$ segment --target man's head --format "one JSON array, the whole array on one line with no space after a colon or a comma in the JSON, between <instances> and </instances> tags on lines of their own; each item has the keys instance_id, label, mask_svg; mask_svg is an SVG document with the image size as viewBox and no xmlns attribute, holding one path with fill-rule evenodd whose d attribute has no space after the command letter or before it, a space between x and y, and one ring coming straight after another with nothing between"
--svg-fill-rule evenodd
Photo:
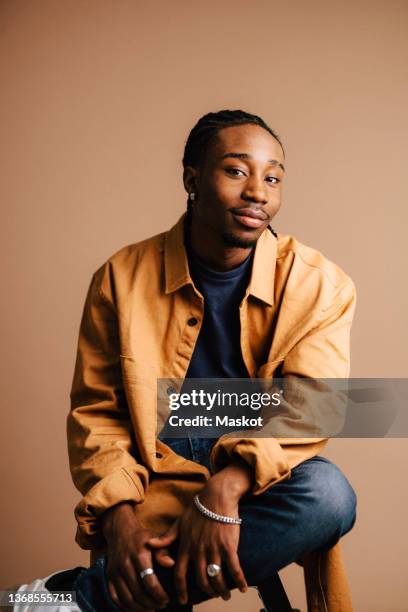
<instances>
[{"instance_id":1,"label":"man's head","mask_svg":"<svg viewBox=\"0 0 408 612\"><path fill-rule=\"evenodd\" d=\"M233 111L226 110L215 113L210 113L201 118L192 130L186 143L183 161L184 170L183 179L186 190L189 194L194 193L194 200L188 199L188 221L199 225L202 231L219 237L225 246L247 248L254 246L258 238L278 211L281 204L281 186L284 173L284 154L283 147L277 135L260 117L239 110Z\"/></svg>"}]
</instances>

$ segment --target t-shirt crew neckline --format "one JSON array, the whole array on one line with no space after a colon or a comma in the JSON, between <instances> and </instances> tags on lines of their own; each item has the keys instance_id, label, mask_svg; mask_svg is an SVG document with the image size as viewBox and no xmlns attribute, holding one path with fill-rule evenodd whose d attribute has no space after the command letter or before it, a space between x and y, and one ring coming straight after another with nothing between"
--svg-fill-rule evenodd
<instances>
[{"instance_id":1,"label":"t-shirt crew neckline","mask_svg":"<svg viewBox=\"0 0 408 612\"><path fill-rule=\"evenodd\" d=\"M194 267L202 276L216 280L231 279L240 276L252 261L255 249L253 248L250 253L243 262L242 262L237 266L231 269L223 271L215 270L202 262L194 252L190 244L186 241L186 247L188 256L188 260L192 263Z\"/></svg>"}]
</instances>

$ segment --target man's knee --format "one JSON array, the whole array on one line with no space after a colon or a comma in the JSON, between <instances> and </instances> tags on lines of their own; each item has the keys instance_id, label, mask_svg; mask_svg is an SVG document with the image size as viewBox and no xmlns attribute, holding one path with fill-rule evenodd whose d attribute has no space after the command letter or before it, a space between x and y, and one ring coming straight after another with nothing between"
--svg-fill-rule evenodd
<instances>
[{"instance_id":1,"label":"man's knee","mask_svg":"<svg viewBox=\"0 0 408 612\"><path fill-rule=\"evenodd\" d=\"M338 467L327 459L319 458L318 469L313 470L312 485L313 494L319 506L322 520L332 525L334 530L333 540L338 539L350 531L356 520L356 513L357 501L356 494L354 490L347 479Z\"/></svg>"}]
</instances>

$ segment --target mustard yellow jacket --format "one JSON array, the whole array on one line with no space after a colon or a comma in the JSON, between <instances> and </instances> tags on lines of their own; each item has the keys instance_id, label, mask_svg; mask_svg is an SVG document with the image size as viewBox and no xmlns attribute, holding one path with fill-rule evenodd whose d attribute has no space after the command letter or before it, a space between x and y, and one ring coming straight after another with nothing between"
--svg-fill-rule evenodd
<instances>
[{"instance_id":1,"label":"mustard yellow jacket","mask_svg":"<svg viewBox=\"0 0 408 612\"><path fill-rule=\"evenodd\" d=\"M204 304L190 277L183 238L184 214L170 230L135 244L125 246L113 255L93 274L87 294L80 327L67 430L70 469L74 483L83 496L74 511L78 525L76 540L83 549L91 549L96 556L104 551L105 544L100 527L100 516L108 508L124 500L136 502L135 511L144 525L162 532L178 517L210 476L206 467L178 455L157 438L157 378L183 378L188 368L203 318ZM355 305L355 288L351 279L337 266L316 250L304 245L291 236L273 234L265 229L256 245L251 278L240 307L242 357L251 377L272 378L279 365L281 377L289 374L301 377L332 378L349 376L350 331ZM290 478L292 468L322 451L328 439L323 438L235 438L221 436L211 451L211 463L215 470L220 470L238 455L253 467L254 481L252 493L258 495L281 480ZM350 612L352 606L339 543L328 552L309 555L303 562L309 611Z\"/></svg>"}]
</instances>

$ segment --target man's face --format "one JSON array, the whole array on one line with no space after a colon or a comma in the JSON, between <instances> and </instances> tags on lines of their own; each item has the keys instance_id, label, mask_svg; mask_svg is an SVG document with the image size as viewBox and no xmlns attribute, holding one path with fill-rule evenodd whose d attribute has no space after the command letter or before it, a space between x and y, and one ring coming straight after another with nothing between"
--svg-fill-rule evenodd
<instances>
[{"instance_id":1,"label":"man's face","mask_svg":"<svg viewBox=\"0 0 408 612\"><path fill-rule=\"evenodd\" d=\"M195 176L195 188L188 190L197 192L197 198L193 205L193 221L199 224L200 232L210 232L218 236L225 246L248 248L253 246L280 208L282 184L284 173L284 154L278 141L264 129L256 125L249 124L224 128L219 131L214 142L209 145L205 160Z\"/></svg>"}]
</instances>

